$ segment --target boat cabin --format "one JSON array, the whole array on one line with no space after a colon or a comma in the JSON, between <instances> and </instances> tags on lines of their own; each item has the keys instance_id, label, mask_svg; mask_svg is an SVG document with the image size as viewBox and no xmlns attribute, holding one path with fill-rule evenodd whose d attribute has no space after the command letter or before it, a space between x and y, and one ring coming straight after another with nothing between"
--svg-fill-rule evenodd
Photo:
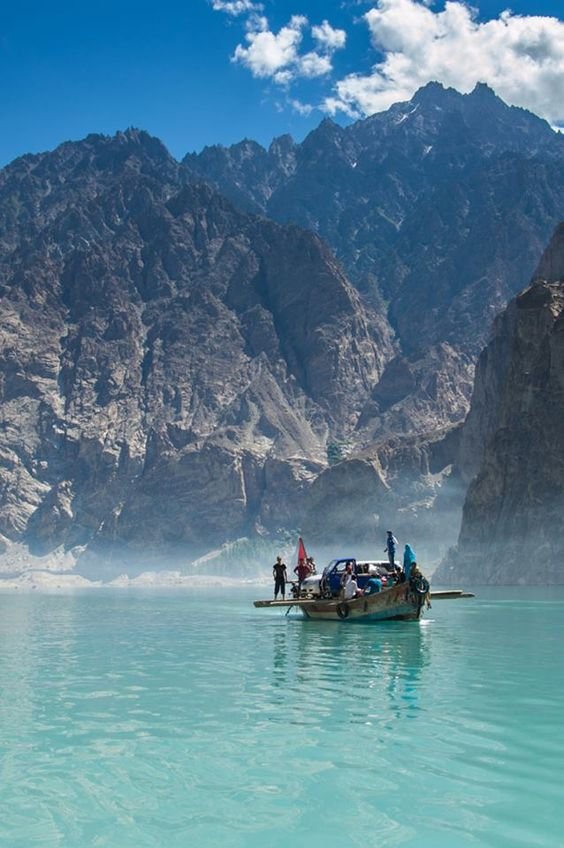
<instances>
[{"instance_id":1,"label":"boat cabin","mask_svg":"<svg viewBox=\"0 0 564 848\"><path fill-rule=\"evenodd\" d=\"M370 577L377 576L383 579L383 584L390 583L395 574L388 561L364 560L358 560L354 557L342 557L333 560L327 565L321 574L310 575L302 583L302 595L318 597L325 596L338 597L341 586L341 579L348 563L352 563L352 570L355 575L359 589L364 589Z\"/></svg>"}]
</instances>

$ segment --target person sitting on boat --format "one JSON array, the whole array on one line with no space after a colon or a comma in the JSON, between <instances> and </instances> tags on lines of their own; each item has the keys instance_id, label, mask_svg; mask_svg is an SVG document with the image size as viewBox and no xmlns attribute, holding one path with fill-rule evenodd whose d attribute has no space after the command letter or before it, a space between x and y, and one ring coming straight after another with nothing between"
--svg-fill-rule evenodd
<instances>
[{"instance_id":1,"label":"person sitting on boat","mask_svg":"<svg viewBox=\"0 0 564 848\"><path fill-rule=\"evenodd\" d=\"M345 585L343 594L344 596L344 600L350 600L362 594L362 592L359 588L356 577L353 572L351 579Z\"/></svg>"},{"instance_id":2,"label":"person sitting on boat","mask_svg":"<svg viewBox=\"0 0 564 848\"><path fill-rule=\"evenodd\" d=\"M430 586L428 581L418 567L417 563L413 562L410 573L409 584L409 588L416 591L419 594L424 596L424 601L428 609L431 607L431 599Z\"/></svg>"},{"instance_id":3,"label":"person sitting on boat","mask_svg":"<svg viewBox=\"0 0 564 848\"><path fill-rule=\"evenodd\" d=\"M382 581L377 575L372 575L367 582L363 593L365 596L374 594L379 593L382 589Z\"/></svg>"},{"instance_id":4,"label":"person sitting on boat","mask_svg":"<svg viewBox=\"0 0 564 848\"><path fill-rule=\"evenodd\" d=\"M413 583L419 579L417 578L424 578L424 576L417 564L417 562L413 562L411 568L409 578L409 583Z\"/></svg>"},{"instance_id":5,"label":"person sitting on boat","mask_svg":"<svg viewBox=\"0 0 564 848\"><path fill-rule=\"evenodd\" d=\"M360 594L360 592L355 574L353 568L353 563L349 561L346 563L345 570L341 578L341 600L349 600Z\"/></svg>"},{"instance_id":6,"label":"person sitting on boat","mask_svg":"<svg viewBox=\"0 0 564 848\"><path fill-rule=\"evenodd\" d=\"M287 579L287 569L285 563L283 563L281 556L277 556L275 564L273 566L273 577L275 582L274 589L274 599L276 600L279 592L281 593L283 601L285 598L285 587Z\"/></svg>"},{"instance_id":7,"label":"person sitting on boat","mask_svg":"<svg viewBox=\"0 0 564 848\"><path fill-rule=\"evenodd\" d=\"M302 558L303 559L299 559L298 564L294 569L294 573L297 574L298 580L298 594L301 590L302 584L306 577L312 573L311 568L307 560Z\"/></svg>"},{"instance_id":8,"label":"person sitting on boat","mask_svg":"<svg viewBox=\"0 0 564 848\"><path fill-rule=\"evenodd\" d=\"M347 590L348 584L352 581L354 577L353 568L352 562L347 561L345 565L345 569L341 577L340 583L341 591L341 598L346 600L346 593L351 590Z\"/></svg>"},{"instance_id":9,"label":"person sitting on boat","mask_svg":"<svg viewBox=\"0 0 564 848\"><path fill-rule=\"evenodd\" d=\"M388 553L388 560L391 567L395 569L395 558L396 548L398 541L393 534L392 530L388 530L387 533L386 547L383 551Z\"/></svg>"},{"instance_id":10,"label":"person sitting on boat","mask_svg":"<svg viewBox=\"0 0 564 848\"><path fill-rule=\"evenodd\" d=\"M415 563L416 565L416 557L415 553L409 544L406 544L404 549L403 560L403 572L405 576L405 580L409 580L411 571Z\"/></svg>"},{"instance_id":11,"label":"person sitting on boat","mask_svg":"<svg viewBox=\"0 0 564 848\"><path fill-rule=\"evenodd\" d=\"M398 582L397 575L397 567L393 571L389 571L386 575L383 575L379 578L382 580L383 586L389 587L393 585Z\"/></svg>"},{"instance_id":12,"label":"person sitting on boat","mask_svg":"<svg viewBox=\"0 0 564 848\"><path fill-rule=\"evenodd\" d=\"M315 574L316 572L316 567L315 565L313 556L309 556L311 557L307 557L306 561L310 569L310 574Z\"/></svg>"}]
</instances>

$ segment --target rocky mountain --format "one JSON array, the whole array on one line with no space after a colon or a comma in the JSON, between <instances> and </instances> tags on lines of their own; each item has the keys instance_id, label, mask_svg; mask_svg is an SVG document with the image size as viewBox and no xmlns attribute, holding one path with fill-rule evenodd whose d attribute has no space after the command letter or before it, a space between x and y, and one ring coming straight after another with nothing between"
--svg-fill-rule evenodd
<instances>
[{"instance_id":1,"label":"rocky mountain","mask_svg":"<svg viewBox=\"0 0 564 848\"><path fill-rule=\"evenodd\" d=\"M314 234L238 212L207 185L185 185L182 170L157 140L135 130L112 137L93 136L42 155L22 157L0 173L0 531L9 569L11 547L20 542L38 556L67 549L81 562L104 550L140 562L201 552L225 539L298 525L305 488L326 464L327 443L349 438L394 350L388 323L363 303L326 246Z\"/></svg>"},{"instance_id":2,"label":"rocky mountain","mask_svg":"<svg viewBox=\"0 0 564 848\"><path fill-rule=\"evenodd\" d=\"M498 398L512 354L511 333L495 331L489 361L480 360L474 411L461 432L472 392L475 363L495 316L527 280L555 222L564 218L564 139L531 113L506 106L485 85L466 96L432 83L407 102L345 128L326 120L300 144L283 135L267 150L248 140L229 149L214 146L177 163L158 140L136 130L64 144L51 153L22 157L0 172L0 549L0 569L17 570L18 557L60 555L86 572L95 558L132 571L158 561L197 556L225 541L301 527L315 545L352 541L371 550L387 524L423 549L427 562L456 540L464 489L480 468L484 447L498 427Z\"/></svg>"},{"instance_id":3,"label":"rocky mountain","mask_svg":"<svg viewBox=\"0 0 564 848\"><path fill-rule=\"evenodd\" d=\"M192 179L205 179L240 206L282 221L294 221L319 233L330 244L365 300L385 309L398 338L398 354L375 391L367 414L371 421L364 443L389 433L430 430L463 420L472 390L473 364L488 338L493 318L527 283L555 224L564 217L564 136L554 132L546 122L524 110L507 106L484 84L466 96L431 82L406 102L344 128L327 119L299 145L286 136L274 141L268 151L249 140L228 148L214 147L186 157L183 164Z\"/></svg>"},{"instance_id":4,"label":"rocky mountain","mask_svg":"<svg viewBox=\"0 0 564 848\"><path fill-rule=\"evenodd\" d=\"M459 463L463 476L471 481L466 498L458 546L445 561L438 574L438 580L451 582L512 584L517 583L549 584L564 583L564 535L561 521L564 502L564 225L559 225L535 273L531 286L512 301L496 322L492 340L480 357L471 409L462 433Z\"/></svg>"}]
</instances>

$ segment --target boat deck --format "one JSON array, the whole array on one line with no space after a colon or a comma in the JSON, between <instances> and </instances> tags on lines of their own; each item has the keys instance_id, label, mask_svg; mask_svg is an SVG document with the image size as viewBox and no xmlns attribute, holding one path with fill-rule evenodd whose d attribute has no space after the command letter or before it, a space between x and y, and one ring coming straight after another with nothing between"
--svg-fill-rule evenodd
<instances>
[{"instance_id":1,"label":"boat deck","mask_svg":"<svg viewBox=\"0 0 564 848\"><path fill-rule=\"evenodd\" d=\"M254 601L254 606L258 608L271 607L289 607L296 606L306 608L320 603L320 599L305 598L299 599L277 600L270 599L268 600L258 600ZM431 591L430 596L431 600L436 600L453 599L475 597L473 593L466 592L461 589L453 589L451 590L443 590Z\"/></svg>"}]
</instances>

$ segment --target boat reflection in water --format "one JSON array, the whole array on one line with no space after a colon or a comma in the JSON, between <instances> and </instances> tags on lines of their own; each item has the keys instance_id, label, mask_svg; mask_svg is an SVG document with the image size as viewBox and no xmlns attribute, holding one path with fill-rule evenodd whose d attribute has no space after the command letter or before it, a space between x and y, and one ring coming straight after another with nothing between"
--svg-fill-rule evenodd
<instances>
[{"instance_id":1,"label":"boat reflection in water","mask_svg":"<svg viewBox=\"0 0 564 848\"><path fill-rule=\"evenodd\" d=\"M361 724L382 723L408 717L420 711L420 695L426 670L431 661L430 650L431 636L429 626L392 623L386 628L343 628L337 624L319 627L312 621L303 621L298 612L277 620L272 637L272 687L284 701L287 691L303 693L304 710L285 712L285 721L295 725L317 726L326 719L330 722L342 720ZM290 626L300 622L300 627Z\"/></svg>"}]
</instances>

